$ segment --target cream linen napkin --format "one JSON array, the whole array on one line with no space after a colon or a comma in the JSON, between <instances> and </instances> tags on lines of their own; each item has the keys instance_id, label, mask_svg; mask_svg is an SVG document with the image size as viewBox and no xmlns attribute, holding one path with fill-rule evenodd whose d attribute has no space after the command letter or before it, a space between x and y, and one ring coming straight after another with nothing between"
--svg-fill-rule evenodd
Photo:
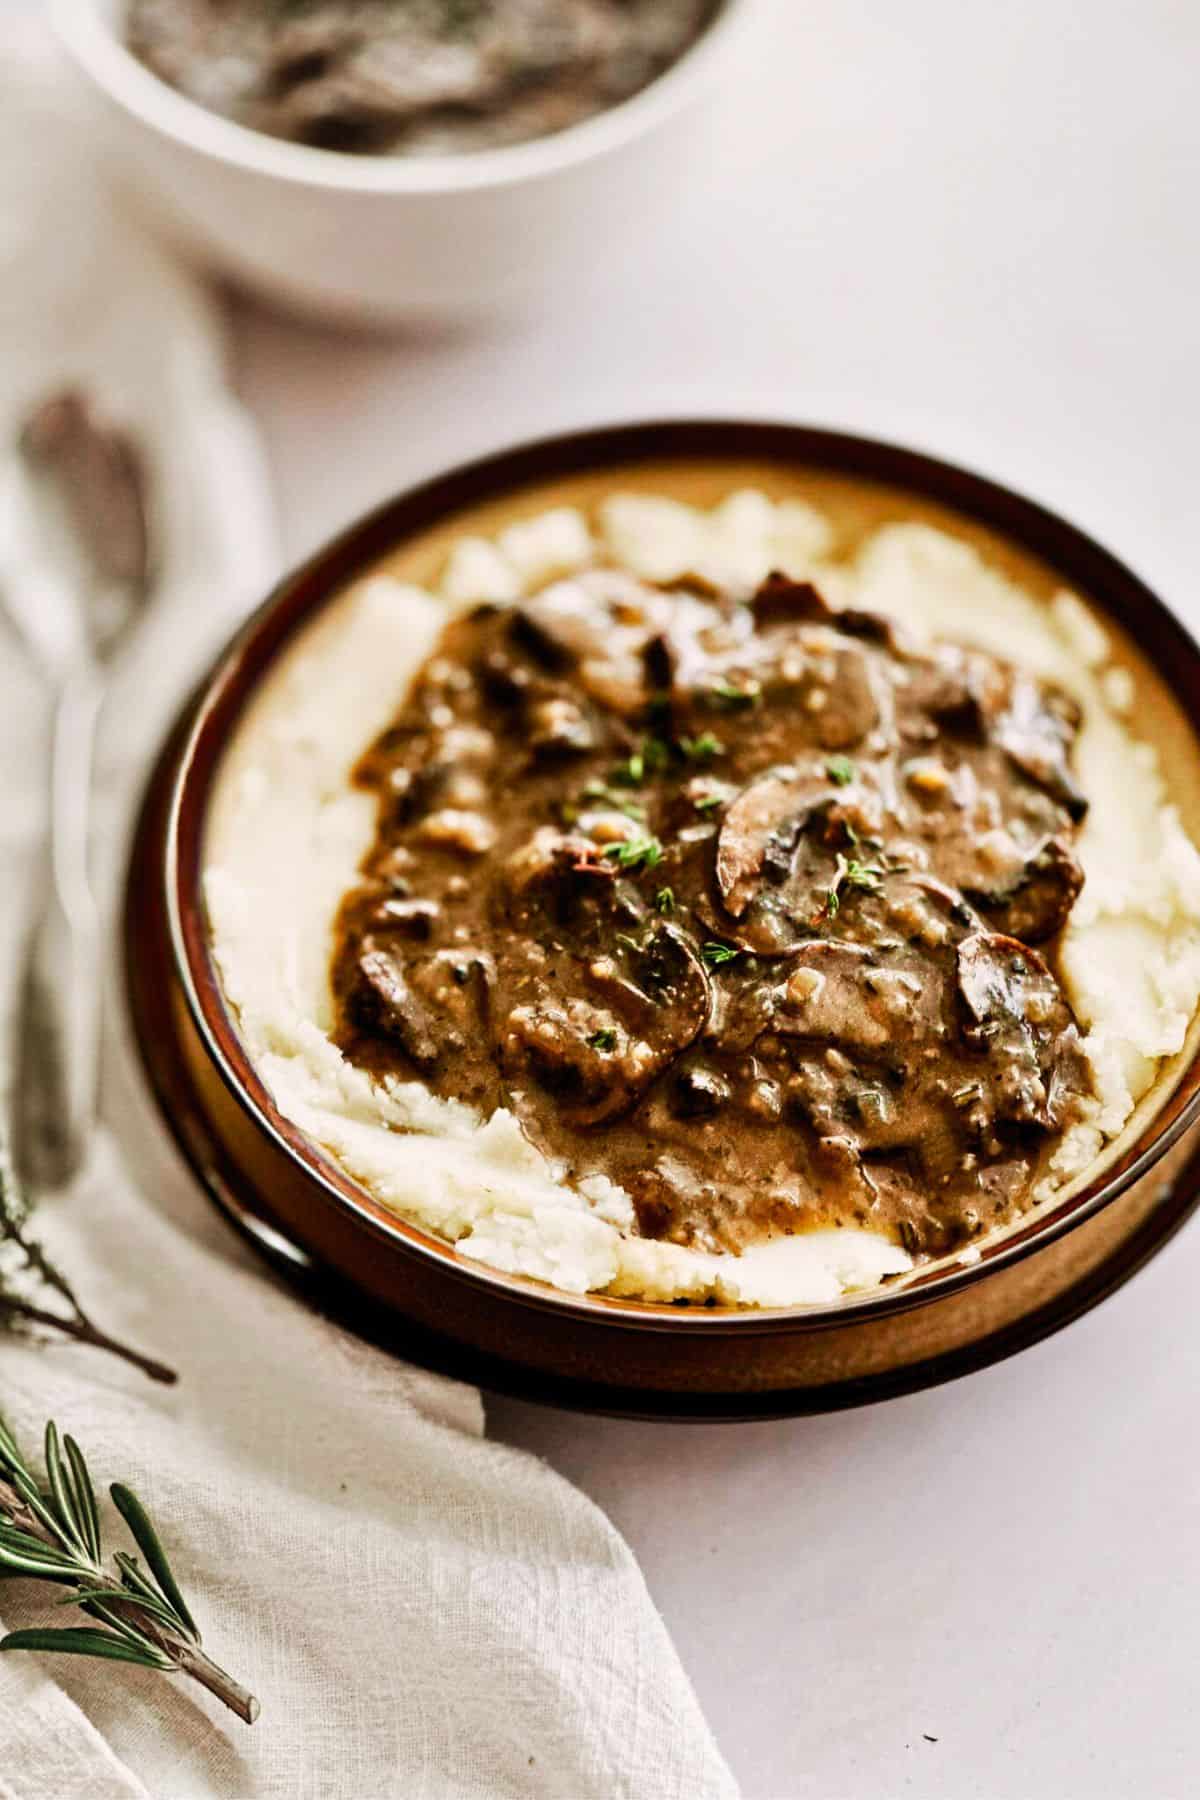
<instances>
[{"instance_id":1,"label":"cream linen napkin","mask_svg":"<svg viewBox=\"0 0 1200 1800\"><path fill-rule=\"evenodd\" d=\"M92 1351L0 1341L0 1406L31 1448L49 1414L82 1440L98 1477L129 1480L158 1518L213 1655L260 1695L262 1720L247 1730L189 1685L135 1669L58 1659L0 1658L0 1800L100 1800L112 1796L445 1800L544 1795L573 1800L697 1800L736 1793L628 1548L596 1508L540 1462L485 1440L478 1393L386 1358L312 1316L253 1264L202 1199L154 1115L124 1036L114 990L105 1071L106 1136L76 1194L43 1209L42 1228L105 1325L173 1362L182 1382L168 1391ZM100 814L111 877L144 761L181 690L265 579L273 558L265 489L251 433L222 386L220 329L202 293L110 206L38 39L0 39L0 417L5 424L52 379L102 370L157 451L168 489L168 579L163 605L123 672L106 717ZM15 902L38 813L39 698L1 645L0 948L8 968L20 925ZM38 1590L17 1581L0 1589L8 1626L45 1616Z\"/></svg>"}]
</instances>

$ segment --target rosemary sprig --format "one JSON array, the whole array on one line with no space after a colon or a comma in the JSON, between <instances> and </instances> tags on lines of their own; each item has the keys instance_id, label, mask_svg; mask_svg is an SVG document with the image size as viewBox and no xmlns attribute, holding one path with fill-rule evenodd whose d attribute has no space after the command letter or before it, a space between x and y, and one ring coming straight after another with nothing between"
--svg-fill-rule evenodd
<instances>
[{"instance_id":1,"label":"rosemary sprig","mask_svg":"<svg viewBox=\"0 0 1200 1800\"><path fill-rule=\"evenodd\" d=\"M152 1379L169 1385L177 1379L174 1370L113 1338L94 1323L77 1298L69 1282L28 1229L31 1207L14 1165L6 1126L0 1121L0 1328L31 1325L50 1330L120 1357L139 1368ZM52 1299L62 1304L42 1304Z\"/></svg>"},{"instance_id":2,"label":"rosemary sprig","mask_svg":"<svg viewBox=\"0 0 1200 1800\"><path fill-rule=\"evenodd\" d=\"M259 1717L259 1701L202 1652L200 1633L180 1591L154 1527L136 1495L117 1482L108 1490L145 1562L124 1549L114 1552L110 1566L104 1562L96 1491L84 1457L73 1437L60 1437L53 1421L45 1432L46 1484L39 1483L0 1417L0 1574L41 1580L69 1589L58 1605L76 1605L96 1626L17 1630L0 1639L0 1651L24 1650L91 1656L192 1677L250 1725Z\"/></svg>"}]
</instances>

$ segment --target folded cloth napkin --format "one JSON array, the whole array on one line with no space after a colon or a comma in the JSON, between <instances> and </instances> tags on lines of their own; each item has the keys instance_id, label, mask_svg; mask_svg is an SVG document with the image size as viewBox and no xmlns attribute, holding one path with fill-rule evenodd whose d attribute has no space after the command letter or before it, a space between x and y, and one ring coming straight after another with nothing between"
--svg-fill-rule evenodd
<instances>
[{"instance_id":1,"label":"folded cloth napkin","mask_svg":"<svg viewBox=\"0 0 1200 1800\"><path fill-rule=\"evenodd\" d=\"M279 1796L279 1800L531 1796L699 1800L736 1792L628 1548L595 1507L539 1461L486 1440L479 1393L386 1357L312 1315L254 1264L201 1198L155 1115L123 1032L113 991L104 1075L107 1129L76 1192L43 1208L39 1227L104 1325L178 1367L179 1387L163 1389L94 1350L0 1339L0 1409L31 1449L48 1415L82 1441L98 1479L129 1481L159 1523L212 1655L261 1697L261 1721L246 1729L190 1683L125 1666L19 1656L0 1658L0 1800L102 1800L106 1796ZM265 580L274 557L266 490L251 431L224 387L219 323L204 294L108 199L52 62L34 37L0 38L0 418L7 431L31 397L66 377L102 385L150 443L166 503L166 582L161 604L120 674L105 720L99 816L111 875L145 759L180 693ZM9 649L0 648L0 892L17 894L38 815L40 698ZM45 1591L16 1580L1 1590L7 1626L45 1622ZM6 903L0 935L7 965L20 931L16 906Z\"/></svg>"}]
</instances>

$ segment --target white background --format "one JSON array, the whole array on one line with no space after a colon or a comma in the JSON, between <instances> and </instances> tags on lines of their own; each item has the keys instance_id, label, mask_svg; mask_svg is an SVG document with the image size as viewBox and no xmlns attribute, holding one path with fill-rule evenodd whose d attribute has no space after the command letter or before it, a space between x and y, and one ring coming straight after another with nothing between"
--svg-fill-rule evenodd
<instances>
[{"instance_id":1,"label":"white background","mask_svg":"<svg viewBox=\"0 0 1200 1800\"><path fill-rule=\"evenodd\" d=\"M726 97L688 202L660 239L604 249L566 294L542 296L523 321L442 337L358 341L290 324L239 302L234 311L241 388L265 428L291 553L299 555L370 502L467 453L570 423L666 412L735 411L856 426L954 455L1039 496L1106 540L1199 624L1200 328L1200 11L1191 0L773 0ZM599 1421L495 1401L492 1431L543 1454L602 1503L633 1544L723 1748L750 1797L884 1797L1180 1796L1197 1790L1200 1615L1197 1587L1200 1227L1192 1227L1132 1286L1066 1334L1008 1364L941 1391L840 1417L755 1426L687 1427Z\"/></svg>"}]
</instances>

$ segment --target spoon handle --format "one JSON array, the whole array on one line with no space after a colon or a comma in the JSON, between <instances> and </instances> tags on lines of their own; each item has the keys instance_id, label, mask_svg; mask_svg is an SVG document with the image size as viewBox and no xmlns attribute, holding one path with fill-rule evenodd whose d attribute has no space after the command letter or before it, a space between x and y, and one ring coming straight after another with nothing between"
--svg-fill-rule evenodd
<instances>
[{"instance_id":1,"label":"spoon handle","mask_svg":"<svg viewBox=\"0 0 1200 1800\"><path fill-rule=\"evenodd\" d=\"M48 849L41 893L18 999L18 1082L15 1100L16 1145L21 1172L32 1192L66 1186L81 1166L89 1145L97 1108L101 1003L100 990L99 919L89 876L89 833L94 742L103 689L99 671L85 663L69 674L57 694L53 728Z\"/></svg>"}]
</instances>

